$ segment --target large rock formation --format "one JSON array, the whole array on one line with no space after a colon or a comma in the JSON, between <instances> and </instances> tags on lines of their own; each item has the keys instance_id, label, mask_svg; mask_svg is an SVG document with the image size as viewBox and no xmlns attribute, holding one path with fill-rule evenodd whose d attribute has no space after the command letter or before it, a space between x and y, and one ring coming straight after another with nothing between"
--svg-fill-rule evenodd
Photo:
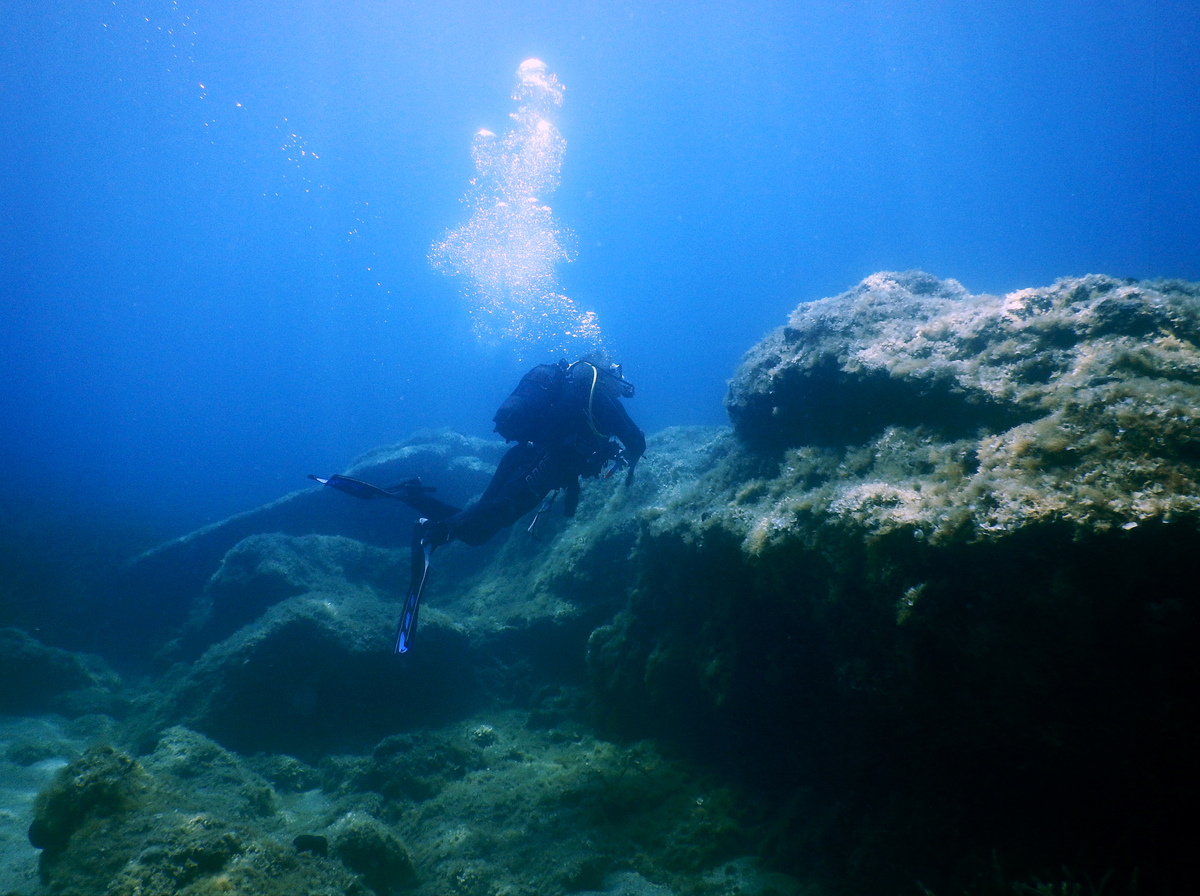
<instances>
[{"instance_id":1,"label":"large rock formation","mask_svg":"<svg viewBox=\"0 0 1200 896\"><path fill-rule=\"evenodd\" d=\"M801 865L838 858L837 876L867 887L892 886L907 874L938 890L990 872L992 853L1003 874L1053 874L1065 862L1083 873L1173 877L1184 871L1188 830L1172 826L1199 790L1193 755L1200 726L1197 575L1200 454L1200 289L1188 283L1131 283L1093 275L998 297L970 295L956 283L912 273L873 275L847 294L799 306L789 322L751 350L730 384L727 405L740 442L707 475L660 510L646 510L631 607L590 638L589 667L613 725L672 732L709 745L805 796L778 842L779 858ZM832 842L828 828L854 818L858 833ZM815 840L813 816L830 821Z\"/></svg>"},{"instance_id":2,"label":"large rock formation","mask_svg":"<svg viewBox=\"0 0 1200 896\"><path fill-rule=\"evenodd\" d=\"M165 653L197 659L177 666L171 683L140 706L137 740L152 740L164 725L184 724L240 751L281 751L311 757L373 743L386 733L442 723L490 699L502 699L533 708L537 691L585 680L585 645L592 630L624 605L633 572L628 562L639 532L634 510L650 497L695 478L696 447L712 430L674 430L651 439L652 451L631 490L614 480L585 486L575 520L551 511L540 520L536 539L519 526L497 538L482 562L477 549L451 543L437 553L411 655L399 659L390 653L395 626L409 580L409 552L380 548L341 536L254 534L233 545L214 567L208 584L193 599L192 613Z\"/></svg>"},{"instance_id":3,"label":"large rock formation","mask_svg":"<svg viewBox=\"0 0 1200 896\"><path fill-rule=\"evenodd\" d=\"M1010 531L1051 518L1093 528L1196 515L1200 507L1195 473L1200 457L1200 304L1194 284L1125 282L1099 276L1063 280L1046 289L1025 289L1003 297L971 296L957 283L911 273L874 275L843 296L799 306L788 323L755 346L731 381L726 404L739 437L750 446L771 449L822 447L870 448L875 473L856 477L865 488L841 491L835 512L857 512L883 527L912 521L933 537L959 537L963 525L978 533ZM918 496L906 486L921 483L937 485L937 492Z\"/></svg>"},{"instance_id":4,"label":"large rock formation","mask_svg":"<svg viewBox=\"0 0 1200 896\"><path fill-rule=\"evenodd\" d=\"M108 633L104 644L134 670L141 671L151 664L150 654L179 629L226 553L243 539L257 534L314 535L340 535L385 548L406 546L416 513L398 501L360 501L310 482L307 486L259 508L241 513L166 543L134 558L112 584L104 598L104 616ZM421 432L398 444L369 452L341 471L311 471L323 476L335 472L387 486L418 476L439 489L438 498L455 505L464 505L484 489L505 446L500 441L475 438L446 430ZM477 570L491 558L492 546L462 557L465 568ZM174 643L157 659L179 659L179 642Z\"/></svg>"},{"instance_id":5,"label":"large rock formation","mask_svg":"<svg viewBox=\"0 0 1200 896\"><path fill-rule=\"evenodd\" d=\"M1183 823L1200 788L1194 756L1200 745L1200 608L1195 585L1200 545L1200 286L1172 282L1134 283L1094 275L992 298L922 273L880 274L841 296L805 304L747 354L726 401L734 428L672 429L654 436L633 484L587 483L576 518L548 515L533 538L518 526L481 550L452 544L438 552L413 652L393 658L389 643L407 576L406 511L315 488L182 539L140 558L127 581L131 604L171 593L175 614L158 626L160 657L182 660L139 707L127 738L157 758L168 743L208 744L191 730L249 754L279 792L324 787L342 800L317 826L344 874L377 891L395 877L431 891L490 892L516 884L531 861L521 831L566 843L551 859L565 870L525 885L536 891L658 892L657 883L701 894L795 888L795 880L764 876L753 855L798 875L812 892L897 892L1165 890L1189 880L1194 825ZM277 860L282 821L195 826L194 816L174 818L161 851L128 841L130 882L167 880L190 855L212 856L214 881L253 854ZM481 491L503 446L438 432L377 453L348 472L383 484L423 474L456 504ZM595 743L588 727L629 738L655 735L758 794L687 784L679 799L654 750ZM50 887L78 885L90 854L61 848L62 827L96 815L90 808L38 833L51 850ZM309 866L307 854L289 856L288 872ZM275 846L251 846L265 827ZM127 760L96 756L120 772Z\"/></svg>"}]
</instances>

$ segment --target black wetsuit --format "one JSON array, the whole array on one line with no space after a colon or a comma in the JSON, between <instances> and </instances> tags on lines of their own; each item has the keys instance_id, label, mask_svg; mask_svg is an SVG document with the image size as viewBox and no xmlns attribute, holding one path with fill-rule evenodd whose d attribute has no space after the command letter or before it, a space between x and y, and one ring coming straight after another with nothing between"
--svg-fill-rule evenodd
<instances>
[{"instance_id":1,"label":"black wetsuit","mask_svg":"<svg viewBox=\"0 0 1200 896\"><path fill-rule=\"evenodd\" d=\"M433 524L435 543L456 539L471 545L480 545L539 506L551 490L566 489L566 515L572 515L577 501L580 476L598 476L605 462L618 456L612 437L620 441L630 472L645 450L645 436L628 415L621 401L602 387L588 388L592 381L589 365L586 380L578 375L568 389L568 399L552 410L556 417L546 429L554 434L538 442L521 442L508 450L480 499L461 511L420 494L402 497Z\"/></svg>"}]
</instances>

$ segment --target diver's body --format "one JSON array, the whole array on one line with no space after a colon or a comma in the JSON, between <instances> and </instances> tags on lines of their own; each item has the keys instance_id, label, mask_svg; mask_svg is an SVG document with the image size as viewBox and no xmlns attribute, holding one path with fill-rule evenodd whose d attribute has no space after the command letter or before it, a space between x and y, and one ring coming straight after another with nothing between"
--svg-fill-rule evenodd
<instances>
[{"instance_id":1,"label":"diver's body","mask_svg":"<svg viewBox=\"0 0 1200 896\"><path fill-rule=\"evenodd\" d=\"M607 461L628 463L627 479L632 476L634 466L645 450L645 438L616 396L601 383L599 388L589 388L588 379L606 375L585 361L570 366L567 400L552 410L555 419L546 422L547 437L538 441L520 442L505 453L481 498L463 510L449 515L422 493L396 495L426 517L421 537L431 540L435 548L452 539L479 546L539 506L551 491L566 490L566 515L572 516L578 499L581 476L598 477ZM612 442L614 437L621 443L620 452Z\"/></svg>"},{"instance_id":2,"label":"diver's body","mask_svg":"<svg viewBox=\"0 0 1200 896\"><path fill-rule=\"evenodd\" d=\"M314 480L362 498L389 497L404 502L421 514L412 535L412 577L408 597L396 631L395 653L408 651L434 550L452 539L479 546L542 504L551 491L565 490L565 514L572 517L578 502L581 476L599 477L607 464L627 467L626 485L632 480L635 465L646 449L645 436L628 415L619 398L633 395L633 387L621 376L620 367L585 358L572 364L544 365L536 370L553 371L557 399L548 403L516 401L524 413L520 427L501 421L509 402L522 398L515 392L496 415L497 431L516 444L505 453L481 498L461 510L431 497L431 489L414 479L386 490L341 476Z\"/></svg>"}]
</instances>

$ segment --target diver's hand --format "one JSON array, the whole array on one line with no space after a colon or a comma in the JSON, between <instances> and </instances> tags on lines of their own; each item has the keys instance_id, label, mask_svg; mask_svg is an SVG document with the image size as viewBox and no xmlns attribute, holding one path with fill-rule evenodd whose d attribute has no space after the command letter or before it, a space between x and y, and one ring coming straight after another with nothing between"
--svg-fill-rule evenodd
<instances>
[{"instance_id":1,"label":"diver's hand","mask_svg":"<svg viewBox=\"0 0 1200 896\"><path fill-rule=\"evenodd\" d=\"M625 487L628 488L632 485L636 465L636 461L634 464L630 464L627 471L624 482Z\"/></svg>"}]
</instances>

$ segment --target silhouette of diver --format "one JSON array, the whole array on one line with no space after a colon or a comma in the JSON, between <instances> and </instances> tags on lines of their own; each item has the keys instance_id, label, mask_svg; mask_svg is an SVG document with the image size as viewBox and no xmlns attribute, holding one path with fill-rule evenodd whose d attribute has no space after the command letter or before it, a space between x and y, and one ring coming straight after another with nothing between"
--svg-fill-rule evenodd
<instances>
[{"instance_id":1,"label":"silhouette of diver","mask_svg":"<svg viewBox=\"0 0 1200 896\"><path fill-rule=\"evenodd\" d=\"M559 490L565 491L565 516L573 516L579 500L581 476L609 478L618 468L627 467L626 486L632 481L635 465L645 451L645 436L628 415L620 399L633 396L634 386L624 379L620 367L592 354L575 362L540 365L528 372L495 415L496 432L515 445L506 452L481 497L463 510L433 498L434 489L415 478L386 489L336 474L325 480L310 474L310 479L360 498L396 498L422 515L414 527L411 544L413 577L397 628L394 650L399 654L409 650L434 550L452 539L479 546L529 512L538 509L528 530L534 534L538 520L549 508Z\"/></svg>"}]
</instances>

